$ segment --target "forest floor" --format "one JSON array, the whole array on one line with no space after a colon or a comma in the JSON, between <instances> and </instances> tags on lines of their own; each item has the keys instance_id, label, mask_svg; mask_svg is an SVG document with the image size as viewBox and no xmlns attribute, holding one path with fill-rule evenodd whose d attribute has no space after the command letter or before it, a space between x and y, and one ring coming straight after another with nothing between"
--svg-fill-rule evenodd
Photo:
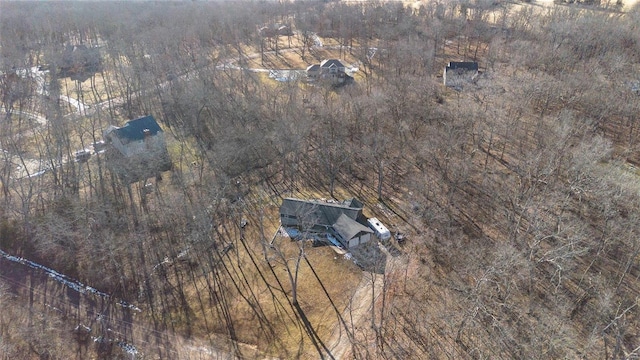
<instances>
[{"instance_id":1,"label":"forest floor","mask_svg":"<svg viewBox=\"0 0 640 360\"><path fill-rule=\"evenodd\" d=\"M72 313L73 324L61 323L58 331L68 334L74 326L82 324L92 329L109 329L113 341L118 344L125 344L122 339L135 339L131 345L135 350L150 356L190 358L218 356L226 358L239 357L253 358L266 356L264 349L274 345L257 344L247 345L252 342L249 338L232 341L223 334L209 333L205 336L197 335L187 339L177 331L155 328L143 305L141 314L123 311L113 299L97 299L95 295L79 292L35 269L31 269L19 264L4 264L1 280L16 294L23 298L30 298L29 304L20 301L18 305L61 316L64 320ZM382 293L384 271L388 257L381 266L382 273L363 271L333 254L329 248L313 248L308 250L306 264L301 265L299 289L300 305L313 328L312 332L320 343L326 343L325 354L338 360L347 357L355 351L352 343L370 335L370 322L375 311L375 305ZM272 69L304 69L310 63L315 63L327 58L339 58L346 64L357 64L357 59L346 47L342 48L325 40L325 46L311 49L303 61L299 48L281 49L279 57L272 51L266 52L264 64L260 55L254 48L241 68ZM310 340L305 336L296 337L301 325L293 322L276 324L277 333L294 334L283 342L291 355L300 350L306 357L313 358L313 349L309 346L303 350L295 349ZM273 269L271 273L264 271L273 288L280 291L279 300L285 303L291 291L285 268L281 263L266 264ZM250 311L242 306L242 302L234 299L235 312L239 319L238 330L254 328L256 324L242 317ZM385 218L384 209L368 209L371 215ZM282 246L295 253L298 247L294 242L286 241ZM263 299L265 309L269 308L274 299L266 295ZM69 99L75 97L80 98L72 86L68 86ZM231 266L250 270L239 261ZM254 244L254 255L260 254L260 244ZM160 349L155 344L170 344L169 348ZM81 359L83 355L82 347L78 346L77 354ZM232 64L238 60L229 59L224 64ZM90 91L90 86L83 86L81 91ZM249 278L257 278L258 274L249 274ZM195 293L195 289L186 289L187 293ZM248 256L244 253L238 255L238 259ZM69 344L68 348L73 352L74 346ZM250 223L259 223L255 218Z\"/></svg>"}]
</instances>

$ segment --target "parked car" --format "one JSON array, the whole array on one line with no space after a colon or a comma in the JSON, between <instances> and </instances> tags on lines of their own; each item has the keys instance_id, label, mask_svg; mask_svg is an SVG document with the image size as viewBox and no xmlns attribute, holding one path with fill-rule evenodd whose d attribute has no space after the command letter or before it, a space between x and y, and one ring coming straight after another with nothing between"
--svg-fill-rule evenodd
<instances>
[{"instance_id":1,"label":"parked car","mask_svg":"<svg viewBox=\"0 0 640 360\"><path fill-rule=\"evenodd\" d=\"M74 153L75 161L78 162L84 162L88 161L91 156L91 152L89 150L85 149L77 151Z\"/></svg>"},{"instance_id":2,"label":"parked car","mask_svg":"<svg viewBox=\"0 0 640 360\"><path fill-rule=\"evenodd\" d=\"M94 143L93 144L93 148L96 153L99 153L105 149L106 149L106 143L103 141L98 141Z\"/></svg>"}]
</instances>

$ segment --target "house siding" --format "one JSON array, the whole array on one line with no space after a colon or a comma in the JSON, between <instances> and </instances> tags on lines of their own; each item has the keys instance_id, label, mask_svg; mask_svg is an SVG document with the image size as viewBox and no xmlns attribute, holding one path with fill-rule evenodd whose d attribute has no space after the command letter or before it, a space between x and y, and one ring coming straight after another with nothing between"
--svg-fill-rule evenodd
<instances>
[{"instance_id":1,"label":"house siding","mask_svg":"<svg viewBox=\"0 0 640 360\"><path fill-rule=\"evenodd\" d=\"M369 233L362 233L355 236L348 240L347 245L348 249L349 248L363 244L369 242L371 238L371 234Z\"/></svg>"}]
</instances>

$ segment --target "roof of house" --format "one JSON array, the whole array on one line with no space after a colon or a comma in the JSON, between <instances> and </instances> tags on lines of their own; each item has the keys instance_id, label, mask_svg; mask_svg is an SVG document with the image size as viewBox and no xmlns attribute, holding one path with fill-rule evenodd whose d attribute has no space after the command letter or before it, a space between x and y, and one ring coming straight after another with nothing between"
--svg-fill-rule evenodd
<instances>
[{"instance_id":1,"label":"roof of house","mask_svg":"<svg viewBox=\"0 0 640 360\"><path fill-rule=\"evenodd\" d=\"M319 71L320 69L320 65L318 64L312 64L307 67L306 71Z\"/></svg>"},{"instance_id":2,"label":"roof of house","mask_svg":"<svg viewBox=\"0 0 640 360\"><path fill-rule=\"evenodd\" d=\"M477 62L449 62L449 63L446 68L447 72L449 70L455 70L460 69L470 71L478 71L479 67Z\"/></svg>"},{"instance_id":3,"label":"roof of house","mask_svg":"<svg viewBox=\"0 0 640 360\"><path fill-rule=\"evenodd\" d=\"M336 222L341 215L345 214L349 217L355 220L358 212L362 210L361 203L353 198L342 203L334 203L312 200L304 200L292 198L285 198L282 203L280 210L280 214L289 214L294 215L299 219L298 223L305 222L309 225L331 226Z\"/></svg>"},{"instance_id":4,"label":"roof of house","mask_svg":"<svg viewBox=\"0 0 640 360\"><path fill-rule=\"evenodd\" d=\"M95 47L88 47L82 44L77 45L70 45L66 46L63 55L63 65L71 65L75 63L79 62L83 64L95 63L100 62L101 58L99 48Z\"/></svg>"},{"instance_id":5,"label":"roof of house","mask_svg":"<svg viewBox=\"0 0 640 360\"><path fill-rule=\"evenodd\" d=\"M162 132L162 130L154 118L151 115L140 117L140 118L128 121L125 126L118 128L114 129L118 137L122 139L128 139L134 141L139 140L143 140L145 135L144 131L148 129L150 131L150 135L155 135L159 132Z\"/></svg>"},{"instance_id":6,"label":"roof of house","mask_svg":"<svg viewBox=\"0 0 640 360\"><path fill-rule=\"evenodd\" d=\"M289 26L285 25L283 25L278 27L278 33L281 35L293 35L293 34Z\"/></svg>"},{"instance_id":7,"label":"roof of house","mask_svg":"<svg viewBox=\"0 0 640 360\"><path fill-rule=\"evenodd\" d=\"M348 207L353 208L361 209L364 208L364 204L354 197L355 198L348 199L343 201L343 204Z\"/></svg>"},{"instance_id":8,"label":"roof of house","mask_svg":"<svg viewBox=\"0 0 640 360\"><path fill-rule=\"evenodd\" d=\"M325 68L335 67L339 68L343 68L345 67L339 60L335 59L326 59L321 62L320 67Z\"/></svg>"},{"instance_id":9,"label":"roof of house","mask_svg":"<svg viewBox=\"0 0 640 360\"><path fill-rule=\"evenodd\" d=\"M354 220L349 217L343 213L338 218L332 226L335 231L343 238L343 240L347 241L353 238L361 232L372 233L374 232L369 227L365 226Z\"/></svg>"}]
</instances>

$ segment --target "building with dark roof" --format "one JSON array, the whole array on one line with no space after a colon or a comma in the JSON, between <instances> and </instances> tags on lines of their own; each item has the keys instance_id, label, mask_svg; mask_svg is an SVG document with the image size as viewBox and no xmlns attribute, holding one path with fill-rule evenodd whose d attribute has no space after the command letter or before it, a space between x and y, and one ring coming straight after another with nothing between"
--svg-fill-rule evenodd
<instances>
[{"instance_id":1,"label":"building with dark roof","mask_svg":"<svg viewBox=\"0 0 640 360\"><path fill-rule=\"evenodd\" d=\"M339 85L350 81L354 79L346 73L346 67L339 59L325 59L319 64L310 65L306 70L308 79L312 81L317 80L323 80L335 85Z\"/></svg>"},{"instance_id":2,"label":"building with dark roof","mask_svg":"<svg viewBox=\"0 0 640 360\"><path fill-rule=\"evenodd\" d=\"M341 214L344 214L355 221L362 213L362 204L356 200L348 200L344 202L331 202L316 200L306 200L291 198L285 198L280 208L281 225L286 226L294 226L309 230L314 228L320 230L325 230L329 227L334 224Z\"/></svg>"},{"instance_id":3,"label":"building with dark roof","mask_svg":"<svg viewBox=\"0 0 640 360\"><path fill-rule=\"evenodd\" d=\"M479 67L477 62L449 62L447 66L445 67L443 75L443 82L445 86L461 90L465 84L471 83L477 76L479 72Z\"/></svg>"},{"instance_id":4,"label":"building with dark roof","mask_svg":"<svg viewBox=\"0 0 640 360\"><path fill-rule=\"evenodd\" d=\"M334 59L324 59L320 64L321 69L328 73L334 73L345 72L345 67L341 62L340 60Z\"/></svg>"},{"instance_id":5,"label":"building with dark roof","mask_svg":"<svg viewBox=\"0 0 640 360\"><path fill-rule=\"evenodd\" d=\"M363 204L355 198L341 202L312 200L304 200L292 198L285 198L280 208L280 217L282 226L289 227L297 227L304 231L321 232L329 233L333 235L346 247L355 246L369 241L373 231L363 223L365 219L362 213L363 208Z\"/></svg>"},{"instance_id":6,"label":"building with dark roof","mask_svg":"<svg viewBox=\"0 0 640 360\"><path fill-rule=\"evenodd\" d=\"M62 77L69 77L73 80L84 81L102 69L102 61L99 48L95 47L88 47L85 45L79 44L81 45L70 45L65 47L59 67L60 75Z\"/></svg>"},{"instance_id":7,"label":"building with dark roof","mask_svg":"<svg viewBox=\"0 0 640 360\"><path fill-rule=\"evenodd\" d=\"M138 181L149 177L156 176L159 172L171 170L171 161L167 149L163 131L153 116L149 115L128 121L123 127L111 126L104 131L103 136L108 147L107 152L108 165L122 178L130 182Z\"/></svg>"},{"instance_id":8,"label":"building with dark roof","mask_svg":"<svg viewBox=\"0 0 640 360\"><path fill-rule=\"evenodd\" d=\"M375 232L368 227L352 219L345 214L341 214L331 228L333 234L337 236L338 240L349 248L371 241L371 234Z\"/></svg>"},{"instance_id":9,"label":"building with dark roof","mask_svg":"<svg viewBox=\"0 0 640 360\"><path fill-rule=\"evenodd\" d=\"M318 64L312 64L307 67L306 71L308 79L313 80L311 79L316 79L319 77L320 73L320 65Z\"/></svg>"}]
</instances>

